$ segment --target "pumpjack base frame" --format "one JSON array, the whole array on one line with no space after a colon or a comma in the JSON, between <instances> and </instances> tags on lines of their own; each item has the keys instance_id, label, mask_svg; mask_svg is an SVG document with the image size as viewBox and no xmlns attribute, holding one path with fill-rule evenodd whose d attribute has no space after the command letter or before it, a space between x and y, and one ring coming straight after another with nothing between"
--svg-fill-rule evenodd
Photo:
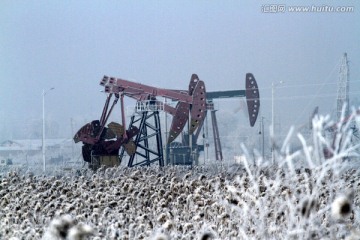
<instances>
[{"instance_id":1,"label":"pumpjack base frame","mask_svg":"<svg viewBox=\"0 0 360 240\"><path fill-rule=\"evenodd\" d=\"M139 132L134 139L134 143L136 147L135 153L129 156L128 167L141 166L149 166L153 163L158 162L160 166L164 166L162 142L160 121L159 112L157 111L149 112L151 111L145 111L139 114L135 114L131 117L131 121L129 125L129 130L135 125L139 130ZM125 150L123 146L120 153L120 159L123 159L125 154Z\"/></svg>"}]
</instances>

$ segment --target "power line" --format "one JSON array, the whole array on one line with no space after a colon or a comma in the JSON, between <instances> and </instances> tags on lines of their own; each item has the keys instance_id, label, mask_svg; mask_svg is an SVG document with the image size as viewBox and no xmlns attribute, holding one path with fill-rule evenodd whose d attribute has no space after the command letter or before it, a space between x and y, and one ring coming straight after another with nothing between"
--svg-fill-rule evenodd
<instances>
[{"instance_id":1,"label":"power line","mask_svg":"<svg viewBox=\"0 0 360 240\"><path fill-rule=\"evenodd\" d=\"M339 83L335 82L333 83L320 83L304 84L293 84L295 85L284 84L277 87L275 88L278 89L288 88L305 87L321 86L332 85L336 85ZM266 87L264 88L260 88L260 90L269 90L272 88L270 87ZM351 83L353 83L360 82L360 80L354 81L352 79Z\"/></svg>"},{"instance_id":2,"label":"power line","mask_svg":"<svg viewBox=\"0 0 360 240\"><path fill-rule=\"evenodd\" d=\"M326 78L325 77L323 82L317 90L316 93L316 95L319 95L319 93L323 88L325 83L329 83L327 82L329 81L331 76L332 76L334 71L340 66L340 62L341 58L339 58L336 63L333 69L332 69L329 74ZM305 112L305 109L308 109L313 102L314 99L313 99L309 101L308 101L305 107L303 108L301 113L297 115L297 117L294 122L296 124L299 120L300 118L304 116Z\"/></svg>"},{"instance_id":3,"label":"power line","mask_svg":"<svg viewBox=\"0 0 360 240\"><path fill-rule=\"evenodd\" d=\"M276 100L284 100L301 99L316 98L320 98L333 97L338 95L335 93L330 94L330 93L328 94L319 94L305 95L301 95L285 97L276 97ZM349 94L360 94L360 91L350 91ZM261 98L262 101L269 101L272 99L270 98Z\"/></svg>"}]
</instances>

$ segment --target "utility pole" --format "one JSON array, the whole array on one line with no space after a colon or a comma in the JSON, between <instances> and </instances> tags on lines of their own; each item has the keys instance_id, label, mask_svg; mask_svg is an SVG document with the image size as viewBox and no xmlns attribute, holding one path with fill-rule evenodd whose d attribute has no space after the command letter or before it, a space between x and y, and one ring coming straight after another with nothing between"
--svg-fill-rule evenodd
<instances>
[{"instance_id":1,"label":"utility pole","mask_svg":"<svg viewBox=\"0 0 360 240\"><path fill-rule=\"evenodd\" d=\"M262 136L261 148L262 152L262 156L263 160L265 159L264 148L265 133L264 130L264 117L261 117L260 122L260 133Z\"/></svg>"},{"instance_id":2,"label":"utility pole","mask_svg":"<svg viewBox=\"0 0 360 240\"><path fill-rule=\"evenodd\" d=\"M169 163L170 165L170 160L168 163L168 152L167 154L168 148L167 140L168 138L168 127L167 118L167 114L164 110L165 125L165 129L164 133L165 133L164 139L166 140L165 143L165 149L164 147L165 151L163 152L164 160L164 164L168 165ZM167 98L164 98L164 105L167 105Z\"/></svg>"},{"instance_id":3,"label":"utility pole","mask_svg":"<svg viewBox=\"0 0 360 240\"><path fill-rule=\"evenodd\" d=\"M54 89L55 88L51 88L46 91L43 88L42 99L42 133L42 149L43 167L43 171L45 174L46 170L46 161L45 154L46 149L45 142L45 96L47 92Z\"/></svg>"},{"instance_id":4,"label":"utility pole","mask_svg":"<svg viewBox=\"0 0 360 240\"><path fill-rule=\"evenodd\" d=\"M345 52L341 61L341 64L339 72L339 76L337 94L337 108L336 112L337 116L337 121L340 123L342 114L342 110L345 104L345 108L344 117L345 117L349 115L349 68L347 54Z\"/></svg>"},{"instance_id":5,"label":"utility pole","mask_svg":"<svg viewBox=\"0 0 360 240\"><path fill-rule=\"evenodd\" d=\"M74 124L73 118L70 118L71 128L71 136L74 136L73 128L73 124ZM74 143L72 143L72 157L71 155L72 159L70 160L73 160L74 156Z\"/></svg>"},{"instance_id":6,"label":"utility pole","mask_svg":"<svg viewBox=\"0 0 360 240\"><path fill-rule=\"evenodd\" d=\"M272 115L271 132L270 134L271 138L271 147L272 159L272 163L273 165L275 161L274 148L275 135L274 128L275 123L274 116L274 97L275 87L276 87L284 82L282 81L280 81L276 84L275 85L272 81Z\"/></svg>"}]
</instances>

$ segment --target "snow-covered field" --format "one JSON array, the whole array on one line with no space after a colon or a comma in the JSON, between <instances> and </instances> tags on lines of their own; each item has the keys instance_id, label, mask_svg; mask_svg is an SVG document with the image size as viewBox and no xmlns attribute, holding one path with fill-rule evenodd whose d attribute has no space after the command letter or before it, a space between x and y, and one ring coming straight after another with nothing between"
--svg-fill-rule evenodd
<instances>
[{"instance_id":1,"label":"snow-covered field","mask_svg":"<svg viewBox=\"0 0 360 240\"><path fill-rule=\"evenodd\" d=\"M177 166L171 166L160 169L158 167L102 169L96 173L84 172L80 175L70 172L60 176L43 176L21 171L14 171L4 174L0 181L0 239L346 239L360 239L360 197L359 193L360 177L357 149L347 138L348 126L342 128L342 137L335 142L336 148L331 159L325 159L323 155L323 147L330 144L323 138L323 129L328 121L321 117L314 124L312 143L306 143L301 136L297 136L303 144L304 148L296 152L290 152L289 140L292 130L282 146L276 148L276 163L272 164L258 157L251 157L243 145L245 156L241 163L228 166L210 165L188 168Z\"/></svg>"}]
</instances>

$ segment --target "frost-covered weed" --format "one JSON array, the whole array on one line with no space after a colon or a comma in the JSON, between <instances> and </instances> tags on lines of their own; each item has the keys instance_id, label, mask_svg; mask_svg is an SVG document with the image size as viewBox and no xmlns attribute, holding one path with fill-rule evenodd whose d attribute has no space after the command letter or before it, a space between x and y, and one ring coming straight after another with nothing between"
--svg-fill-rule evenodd
<instances>
[{"instance_id":1,"label":"frost-covered weed","mask_svg":"<svg viewBox=\"0 0 360 240\"><path fill-rule=\"evenodd\" d=\"M345 239L356 239L359 235L360 200L358 187L360 183L359 171L351 165L358 160L357 146L350 142L350 124L338 125L339 133L333 142L328 140L324 135L331 124L328 118L319 116L313 121L313 132L311 141L291 129L282 146L275 148L275 165L260 157L253 158L244 145L241 146L246 156L242 163L229 166L212 165L189 167L180 166L132 168L123 167L107 169L100 169L95 173L88 171L51 176L32 174L23 170L8 172L0 181L0 239L44 239L48 238L57 239ZM295 136L304 148L292 152L290 142ZM328 149L328 158L325 158L324 149Z\"/></svg>"}]
</instances>

